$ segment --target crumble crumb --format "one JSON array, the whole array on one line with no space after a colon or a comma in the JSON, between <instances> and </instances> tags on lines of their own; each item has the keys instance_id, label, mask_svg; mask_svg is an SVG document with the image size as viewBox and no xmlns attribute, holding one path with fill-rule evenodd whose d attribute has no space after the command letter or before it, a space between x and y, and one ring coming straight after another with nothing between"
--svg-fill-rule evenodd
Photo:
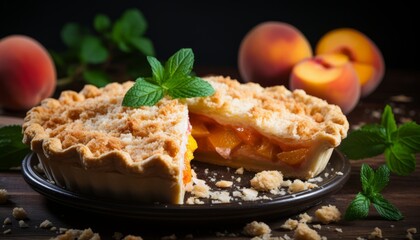
<instances>
[{"instance_id":1,"label":"crumble crumb","mask_svg":"<svg viewBox=\"0 0 420 240\"><path fill-rule=\"evenodd\" d=\"M217 182L216 181L215 185L220 188L228 188L232 186L233 184L233 182L231 181L221 180Z\"/></svg>"},{"instance_id":2,"label":"crumble crumb","mask_svg":"<svg viewBox=\"0 0 420 240\"><path fill-rule=\"evenodd\" d=\"M337 175L341 176L344 175L341 171L337 171L339 172L336 172L336 176Z\"/></svg>"},{"instance_id":3,"label":"crumble crumb","mask_svg":"<svg viewBox=\"0 0 420 240\"><path fill-rule=\"evenodd\" d=\"M241 182L241 177L238 177L236 180L236 182Z\"/></svg>"},{"instance_id":4,"label":"crumble crumb","mask_svg":"<svg viewBox=\"0 0 420 240\"><path fill-rule=\"evenodd\" d=\"M23 220L19 220L19 222L18 223L20 228L27 228L30 226Z\"/></svg>"},{"instance_id":5,"label":"crumble crumb","mask_svg":"<svg viewBox=\"0 0 420 240\"><path fill-rule=\"evenodd\" d=\"M261 236L257 236L250 239L253 240L284 240L284 238L280 237L272 237L271 234L264 234Z\"/></svg>"},{"instance_id":6,"label":"crumble crumb","mask_svg":"<svg viewBox=\"0 0 420 240\"><path fill-rule=\"evenodd\" d=\"M373 239L377 237L378 238L383 238L382 234L382 230L380 228L376 227L375 227L373 231L370 234L368 238L371 239Z\"/></svg>"},{"instance_id":7,"label":"crumble crumb","mask_svg":"<svg viewBox=\"0 0 420 240\"><path fill-rule=\"evenodd\" d=\"M259 172L250 180L251 186L255 189L259 191L267 191L267 192L273 189L276 189L280 187L283 180L283 176L281 172L280 171L276 171L272 170L274 171L263 171Z\"/></svg>"},{"instance_id":8,"label":"crumble crumb","mask_svg":"<svg viewBox=\"0 0 420 240\"><path fill-rule=\"evenodd\" d=\"M68 229L66 228L60 227L59 230L60 235L61 234L65 233Z\"/></svg>"},{"instance_id":9,"label":"crumble crumb","mask_svg":"<svg viewBox=\"0 0 420 240\"><path fill-rule=\"evenodd\" d=\"M14 208L13 208L12 212L12 216L17 220L27 219L27 215L26 211L22 208L16 207Z\"/></svg>"},{"instance_id":10,"label":"crumble crumb","mask_svg":"<svg viewBox=\"0 0 420 240\"><path fill-rule=\"evenodd\" d=\"M222 203L229 203L231 199L229 192L225 191L213 191L215 192L210 192L210 195L211 199L216 200Z\"/></svg>"},{"instance_id":11,"label":"crumble crumb","mask_svg":"<svg viewBox=\"0 0 420 240\"><path fill-rule=\"evenodd\" d=\"M297 240L321 240L321 237L316 230L311 229L307 224L303 223L299 223L295 231L294 235L294 239Z\"/></svg>"},{"instance_id":12,"label":"crumble crumb","mask_svg":"<svg viewBox=\"0 0 420 240\"><path fill-rule=\"evenodd\" d=\"M51 239L52 240L99 240L101 239L98 233L94 233L92 230L92 229L89 228L84 230L72 229L67 230L65 233L60 235L56 237Z\"/></svg>"},{"instance_id":13,"label":"crumble crumb","mask_svg":"<svg viewBox=\"0 0 420 240\"><path fill-rule=\"evenodd\" d=\"M266 223L262 222L253 221L253 222L246 224L246 225L243 229L244 234L254 237L257 236L262 236L262 235L271 233L271 229Z\"/></svg>"},{"instance_id":14,"label":"crumble crumb","mask_svg":"<svg viewBox=\"0 0 420 240\"><path fill-rule=\"evenodd\" d=\"M56 231L57 229L58 228L54 226L50 228L50 231Z\"/></svg>"},{"instance_id":15,"label":"crumble crumb","mask_svg":"<svg viewBox=\"0 0 420 240\"><path fill-rule=\"evenodd\" d=\"M414 240L413 235L413 234L417 233L417 229L415 228L410 228L405 231L407 231L406 238L410 240Z\"/></svg>"},{"instance_id":16,"label":"crumble crumb","mask_svg":"<svg viewBox=\"0 0 420 240\"><path fill-rule=\"evenodd\" d=\"M286 180L282 182L281 187L289 187L292 183L292 181L290 180Z\"/></svg>"},{"instance_id":17,"label":"crumble crumb","mask_svg":"<svg viewBox=\"0 0 420 240\"><path fill-rule=\"evenodd\" d=\"M305 213L299 215L300 220L298 221L301 223L311 223L313 218L310 216L305 212Z\"/></svg>"},{"instance_id":18,"label":"crumble crumb","mask_svg":"<svg viewBox=\"0 0 420 240\"><path fill-rule=\"evenodd\" d=\"M52 227L53 226L52 222L49 221L49 220L45 220L38 226L41 228L48 229Z\"/></svg>"},{"instance_id":19,"label":"crumble crumb","mask_svg":"<svg viewBox=\"0 0 420 240\"><path fill-rule=\"evenodd\" d=\"M343 233L343 230L340 228L335 228L334 231L341 233Z\"/></svg>"},{"instance_id":20,"label":"crumble crumb","mask_svg":"<svg viewBox=\"0 0 420 240\"><path fill-rule=\"evenodd\" d=\"M6 189L0 189L0 204L3 204L7 202L8 197L8 193Z\"/></svg>"},{"instance_id":21,"label":"crumble crumb","mask_svg":"<svg viewBox=\"0 0 420 240\"><path fill-rule=\"evenodd\" d=\"M204 184L197 184L199 185L194 185L192 190L192 194L196 196L197 197L204 198L208 198L210 196L209 189L210 191L210 187L208 185Z\"/></svg>"},{"instance_id":22,"label":"crumble crumb","mask_svg":"<svg viewBox=\"0 0 420 240\"><path fill-rule=\"evenodd\" d=\"M7 229L3 231L3 234L9 234L13 231L11 229Z\"/></svg>"},{"instance_id":23,"label":"crumble crumb","mask_svg":"<svg viewBox=\"0 0 420 240\"><path fill-rule=\"evenodd\" d=\"M247 201L254 201L258 199L258 191L255 190L250 188L243 188L242 191L242 200Z\"/></svg>"},{"instance_id":24,"label":"crumble crumb","mask_svg":"<svg viewBox=\"0 0 420 240\"><path fill-rule=\"evenodd\" d=\"M4 225L8 225L12 223L11 219L8 217L6 217L3 222Z\"/></svg>"},{"instance_id":25,"label":"crumble crumb","mask_svg":"<svg viewBox=\"0 0 420 240\"><path fill-rule=\"evenodd\" d=\"M289 187L288 192L290 193L294 193L310 189L312 189L319 186L316 184L311 183L307 182L304 182L299 179L295 179L291 184Z\"/></svg>"},{"instance_id":26,"label":"crumble crumb","mask_svg":"<svg viewBox=\"0 0 420 240\"><path fill-rule=\"evenodd\" d=\"M190 205L199 204L204 204L204 201L201 200L195 197L189 197L185 202L185 203Z\"/></svg>"},{"instance_id":27,"label":"crumble crumb","mask_svg":"<svg viewBox=\"0 0 420 240\"><path fill-rule=\"evenodd\" d=\"M244 173L244 169L245 168L241 167L237 169L236 168L235 174L237 174L242 175Z\"/></svg>"},{"instance_id":28,"label":"crumble crumb","mask_svg":"<svg viewBox=\"0 0 420 240\"><path fill-rule=\"evenodd\" d=\"M315 214L318 220L320 220L323 224L327 224L333 222L338 222L341 218L341 213L337 208L337 207L333 205L329 205L327 206L323 206L315 211Z\"/></svg>"},{"instance_id":29,"label":"crumble crumb","mask_svg":"<svg viewBox=\"0 0 420 240\"><path fill-rule=\"evenodd\" d=\"M357 240L366 240L366 238L360 237L360 236L355 239Z\"/></svg>"},{"instance_id":30,"label":"crumble crumb","mask_svg":"<svg viewBox=\"0 0 420 240\"><path fill-rule=\"evenodd\" d=\"M322 226L319 224L315 224L311 226L316 229L321 230Z\"/></svg>"},{"instance_id":31,"label":"crumble crumb","mask_svg":"<svg viewBox=\"0 0 420 240\"><path fill-rule=\"evenodd\" d=\"M283 225L280 226L280 228L288 230L293 230L298 226L299 222L297 220L291 219L290 218L286 220Z\"/></svg>"},{"instance_id":32,"label":"crumble crumb","mask_svg":"<svg viewBox=\"0 0 420 240\"><path fill-rule=\"evenodd\" d=\"M139 236L129 235L125 236L122 240L143 240L143 238Z\"/></svg>"},{"instance_id":33,"label":"crumble crumb","mask_svg":"<svg viewBox=\"0 0 420 240\"><path fill-rule=\"evenodd\" d=\"M325 236L321 236L321 240L327 240L329 239Z\"/></svg>"}]
</instances>

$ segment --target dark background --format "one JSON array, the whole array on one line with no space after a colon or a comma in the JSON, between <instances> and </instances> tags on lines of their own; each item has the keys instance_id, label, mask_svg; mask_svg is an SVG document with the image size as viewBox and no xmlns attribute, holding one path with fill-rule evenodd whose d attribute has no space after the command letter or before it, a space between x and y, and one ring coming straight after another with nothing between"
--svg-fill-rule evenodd
<instances>
[{"instance_id":1,"label":"dark background","mask_svg":"<svg viewBox=\"0 0 420 240\"><path fill-rule=\"evenodd\" d=\"M86 1L1 1L0 6L0 38L12 34L24 34L33 37L43 44L47 49L62 50L64 46L61 41L59 33L63 25L68 22L77 22L91 27L94 16L98 13L103 13L109 16L113 20L120 16L125 9L135 7L142 11L149 25L146 35L153 41L158 59L164 60L181 47L192 47L196 56L196 65L209 66L237 67L237 53L241 40L250 29L259 23L271 20L287 22L295 26L307 37L313 48L322 35L333 29L341 27L354 27L368 36L378 45L384 56L387 68L410 69L419 69L420 61L420 53L419 49L420 37L419 11L412 5L398 2L374 4L369 1L358 2L348 1L323 2L317 1L162 1Z\"/></svg>"}]
</instances>

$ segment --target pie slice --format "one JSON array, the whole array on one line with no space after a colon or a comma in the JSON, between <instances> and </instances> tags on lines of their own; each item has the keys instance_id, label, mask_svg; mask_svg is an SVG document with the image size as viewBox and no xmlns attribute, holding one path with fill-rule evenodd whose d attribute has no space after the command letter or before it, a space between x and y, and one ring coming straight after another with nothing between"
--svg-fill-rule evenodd
<instances>
[{"instance_id":1,"label":"pie slice","mask_svg":"<svg viewBox=\"0 0 420 240\"><path fill-rule=\"evenodd\" d=\"M129 82L122 84L112 83L101 89L88 85L79 93L72 91L64 91L58 99L45 99L41 105L32 109L28 112L23 125L24 133L24 140L38 156L48 178L59 186L75 191L124 201L129 200L139 202L157 202L183 204L184 198L184 187L191 179L190 161L196 144L190 133L187 105L177 100L163 99L154 106L148 107L133 108L123 107L121 103L126 92L134 83Z\"/></svg>"},{"instance_id":2,"label":"pie slice","mask_svg":"<svg viewBox=\"0 0 420 240\"><path fill-rule=\"evenodd\" d=\"M349 126L347 119L338 106L332 105L321 99L308 95L302 89L291 92L282 86L264 88L254 83L241 84L235 80L219 76L205 78L215 88L216 92L213 96L202 98L192 98L187 100L193 136L198 144L198 148L195 152L195 160L236 168L241 167L252 171L271 170L280 170L285 177L294 177L304 179L312 178L324 170L330 158L334 147L338 146L347 133Z\"/></svg>"}]
</instances>

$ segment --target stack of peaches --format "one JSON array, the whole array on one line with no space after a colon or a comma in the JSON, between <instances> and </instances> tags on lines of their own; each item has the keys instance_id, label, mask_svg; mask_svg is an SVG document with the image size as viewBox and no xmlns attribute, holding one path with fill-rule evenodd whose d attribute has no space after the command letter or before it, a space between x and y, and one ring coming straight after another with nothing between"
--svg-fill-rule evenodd
<instances>
[{"instance_id":1,"label":"stack of peaches","mask_svg":"<svg viewBox=\"0 0 420 240\"><path fill-rule=\"evenodd\" d=\"M284 85L292 89L303 89L309 94L316 96L341 107L342 111L347 114L353 110L360 98L368 95L374 91L383 78L385 67L381 52L371 39L355 29L347 28L336 29L325 34L316 45L314 55L310 44L303 34L296 28L286 23L280 22L265 22L256 26L248 32L242 41L239 49L238 62L239 73L245 82L257 82L264 86L279 85Z\"/></svg>"}]
</instances>

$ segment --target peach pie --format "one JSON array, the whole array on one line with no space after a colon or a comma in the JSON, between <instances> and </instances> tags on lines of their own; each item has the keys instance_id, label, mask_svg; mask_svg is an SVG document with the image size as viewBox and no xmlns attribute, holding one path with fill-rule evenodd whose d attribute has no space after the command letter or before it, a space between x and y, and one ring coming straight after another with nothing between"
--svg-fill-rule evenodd
<instances>
[{"instance_id":1,"label":"peach pie","mask_svg":"<svg viewBox=\"0 0 420 240\"><path fill-rule=\"evenodd\" d=\"M182 204L184 200L185 185L191 181L190 159L231 167L242 167L251 171L270 170L280 170L287 177L295 177L305 179L315 176L325 168L333 150L347 134L348 123L340 108L298 90L291 92L282 86L264 88L254 83L240 84L238 81L223 77L204 77L216 90L214 96L181 100L165 98L159 101L156 105L133 108L122 106L123 97L134 82L112 83L100 89L87 84L79 93L72 91L63 91L58 99L45 99L40 106L34 107L28 112L23 125L24 137L23 141L36 153L49 179L58 185L71 190L112 199Z\"/></svg>"}]
</instances>

